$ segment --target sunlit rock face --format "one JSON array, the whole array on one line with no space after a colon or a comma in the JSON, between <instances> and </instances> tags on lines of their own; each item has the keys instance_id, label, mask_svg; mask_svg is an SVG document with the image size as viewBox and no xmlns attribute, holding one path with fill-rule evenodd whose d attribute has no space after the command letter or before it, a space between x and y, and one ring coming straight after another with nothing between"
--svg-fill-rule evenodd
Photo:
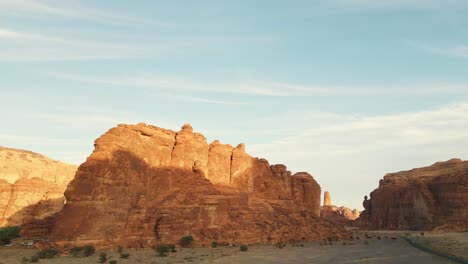
<instances>
[{"instance_id":1,"label":"sunlit rock face","mask_svg":"<svg viewBox=\"0 0 468 264\"><path fill-rule=\"evenodd\" d=\"M214 241L232 243L273 243L281 241L309 241L332 237L341 238L349 235L345 228L320 219L320 187L310 174L304 173L291 174L284 165L271 165L265 160L252 157L245 152L245 146L240 143L237 147L221 144L218 140L208 145L204 136L194 132L192 127L186 124L177 132L141 123L137 125L121 125L111 129L95 141L95 150L85 163L81 165L65 193L67 203L62 211L53 221L51 238L58 243L90 243L103 246L116 245L153 245L159 243L177 243L182 236L193 235L197 244L208 244Z\"/></svg>"},{"instance_id":2,"label":"sunlit rock face","mask_svg":"<svg viewBox=\"0 0 468 264\"><path fill-rule=\"evenodd\" d=\"M331 195L328 191L324 191L324 201L323 205L321 209L321 217L326 220L330 221L337 224L346 225L353 225L353 221L359 217L360 213L357 209L351 209L342 206L338 207L339 206L332 205L331 199Z\"/></svg>"},{"instance_id":3,"label":"sunlit rock face","mask_svg":"<svg viewBox=\"0 0 468 264\"><path fill-rule=\"evenodd\" d=\"M77 166L67 164L50 159L42 155L28 151L8 148L0 147L0 226L15 225L21 225L39 219L43 219L60 211L63 207L65 201L64 194L66 187L74 176Z\"/></svg>"},{"instance_id":4,"label":"sunlit rock face","mask_svg":"<svg viewBox=\"0 0 468 264\"><path fill-rule=\"evenodd\" d=\"M372 192L369 199L365 198L363 204L365 210L359 219L360 225L373 229L411 229L416 230L423 229L468 230L468 161L463 161L459 159L453 159L446 162L437 162L431 166L386 175L380 180L379 187Z\"/></svg>"}]
</instances>

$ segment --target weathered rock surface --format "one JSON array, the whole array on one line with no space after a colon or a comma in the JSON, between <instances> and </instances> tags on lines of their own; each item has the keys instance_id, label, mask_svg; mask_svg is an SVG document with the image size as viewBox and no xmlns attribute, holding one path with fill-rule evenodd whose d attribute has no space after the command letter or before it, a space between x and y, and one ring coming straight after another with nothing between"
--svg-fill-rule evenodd
<instances>
[{"instance_id":1,"label":"weathered rock surface","mask_svg":"<svg viewBox=\"0 0 468 264\"><path fill-rule=\"evenodd\" d=\"M65 199L64 192L68 184L74 176L77 166L67 164L50 159L42 155L28 151L0 147L0 226L13 225L21 225L37 219L43 219L60 211L63 207Z\"/></svg>"},{"instance_id":2,"label":"weathered rock surface","mask_svg":"<svg viewBox=\"0 0 468 264\"><path fill-rule=\"evenodd\" d=\"M459 159L453 159L446 162L438 162L428 167L388 174L380 181L379 187L372 192L369 199L365 198L363 205L365 209L358 221L361 226L373 229L403 229L425 230L430 229L455 230L468 230L468 161L463 161Z\"/></svg>"},{"instance_id":3,"label":"weathered rock surface","mask_svg":"<svg viewBox=\"0 0 468 264\"><path fill-rule=\"evenodd\" d=\"M245 152L245 147L242 143L235 148L215 141L208 145L203 135L193 132L191 125L185 124L180 132L176 132L141 123L137 125L121 125L111 129L95 141L95 151L80 167L65 193L67 204L54 220L51 233L52 240L60 244L73 243L80 244L91 243L104 246L117 245L153 245L159 243L177 243L182 236L193 235L197 244L208 244L213 241L233 243L272 243L282 241L318 240L329 237L340 238L350 236L344 228L320 219L320 187L308 173L291 174L284 165L271 165L264 159L253 158Z\"/></svg>"},{"instance_id":4,"label":"weathered rock surface","mask_svg":"<svg viewBox=\"0 0 468 264\"><path fill-rule=\"evenodd\" d=\"M351 225L355 219L359 218L360 212L356 209L351 209L342 206L340 207L331 204L331 196L329 192L325 190L324 195L324 202L320 214L322 218L337 224L346 225Z\"/></svg>"}]
</instances>

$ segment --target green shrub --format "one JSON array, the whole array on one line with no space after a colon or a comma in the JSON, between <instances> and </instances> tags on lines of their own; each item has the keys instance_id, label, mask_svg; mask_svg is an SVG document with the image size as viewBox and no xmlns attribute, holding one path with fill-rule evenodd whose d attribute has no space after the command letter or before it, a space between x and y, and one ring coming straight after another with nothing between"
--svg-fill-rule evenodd
<instances>
[{"instance_id":1,"label":"green shrub","mask_svg":"<svg viewBox=\"0 0 468 264\"><path fill-rule=\"evenodd\" d=\"M247 251L248 249L247 245L241 245L240 247L240 251Z\"/></svg>"},{"instance_id":2,"label":"green shrub","mask_svg":"<svg viewBox=\"0 0 468 264\"><path fill-rule=\"evenodd\" d=\"M159 254L159 256L163 257L167 256L167 254L170 250L169 246L167 245L161 244L163 245L158 245L156 248L156 250Z\"/></svg>"},{"instance_id":3,"label":"green shrub","mask_svg":"<svg viewBox=\"0 0 468 264\"><path fill-rule=\"evenodd\" d=\"M177 252L176 247L177 246L173 244L169 244L167 245L169 248L170 252Z\"/></svg>"},{"instance_id":4,"label":"green shrub","mask_svg":"<svg viewBox=\"0 0 468 264\"><path fill-rule=\"evenodd\" d=\"M20 236L20 227L18 226L6 226L8 227L4 227L0 228L0 238L4 237L8 237L12 239L21 237Z\"/></svg>"},{"instance_id":5,"label":"green shrub","mask_svg":"<svg viewBox=\"0 0 468 264\"><path fill-rule=\"evenodd\" d=\"M86 257L88 257L94 254L95 253L95 249L94 246L90 245L88 245L84 247L83 250L83 255Z\"/></svg>"},{"instance_id":6,"label":"green shrub","mask_svg":"<svg viewBox=\"0 0 468 264\"><path fill-rule=\"evenodd\" d=\"M120 258L125 259L126 259L131 255L128 253L121 253L120 256Z\"/></svg>"},{"instance_id":7,"label":"green shrub","mask_svg":"<svg viewBox=\"0 0 468 264\"><path fill-rule=\"evenodd\" d=\"M185 236L180 239L180 242L181 246L186 247L191 246L194 240L193 236L189 235L190 236Z\"/></svg>"},{"instance_id":8,"label":"green shrub","mask_svg":"<svg viewBox=\"0 0 468 264\"><path fill-rule=\"evenodd\" d=\"M57 249L53 248L50 248L42 250L37 253L37 257L41 259L48 259L53 258L59 254L59 251Z\"/></svg>"},{"instance_id":9,"label":"green shrub","mask_svg":"<svg viewBox=\"0 0 468 264\"><path fill-rule=\"evenodd\" d=\"M123 247L122 246L118 246L117 248L117 252L119 253L123 253Z\"/></svg>"},{"instance_id":10,"label":"green shrub","mask_svg":"<svg viewBox=\"0 0 468 264\"><path fill-rule=\"evenodd\" d=\"M99 263L105 263L107 260L107 254L103 252L102 254L101 252L99 259Z\"/></svg>"},{"instance_id":11,"label":"green shrub","mask_svg":"<svg viewBox=\"0 0 468 264\"><path fill-rule=\"evenodd\" d=\"M212 249L213 248L216 248L218 245L219 244L215 241L214 240L211 244Z\"/></svg>"},{"instance_id":12,"label":"green shrub","mask_svg":"<svg viewBox=\"0 0 468 264\"><path fill-rule=\"evenodd\" d=\"M7 245L11 243L11 238L9 237L0 237L0 245Z\"/></svg>"},{"instance_id":13,"label":"green shrub","mask_svg":"<svg viewBox=\"0 0 468 264\"><path fill-rule=\"evenodd\" d=\"M83 251L84 248L82 247L77 247L79 246L75 247L74 247L70 249L70 254L71 254L75 257L77 257L81 255L82 255Z\"/></svg>"},{"instance_id":14,"label":"green shrub","mask_svg":"<svg viewBox=\"0 0 468 264\"><path fill-rule=\"evenodd\" d=\"M117 261L115 260L111 260L110 259L109 264L117 264Z\"/></svg>"},{"instance_id":15,"label":"green shrub","mask_svg":"<svg viewBox=\"0 0 468 264\"><path fill-rule=\"evenodd\" d=\"M30 258L30 262L34 263L39 262L39 260L38 256L33 256Z\"/></svg>"}]
</instances>

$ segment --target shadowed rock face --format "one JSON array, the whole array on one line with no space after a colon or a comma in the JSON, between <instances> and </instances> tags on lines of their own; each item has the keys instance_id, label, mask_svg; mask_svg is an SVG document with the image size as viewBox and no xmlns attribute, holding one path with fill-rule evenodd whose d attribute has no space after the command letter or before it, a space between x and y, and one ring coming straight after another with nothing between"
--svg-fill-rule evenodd
<instances>
[{"instance_id":1,"label":"shadowed rock face","mask_svg":"<svg viewBox=\"0 0 468 264\"><path fill-rule=\"evenodd\" d=\"M370 199L365 198L363 205L365 209L359 220L360 225L373 229L427 229L468 230L468 161L463 161L459 159L453 159L446 162L438 162L431 166L386 175L380 180L379 187L371 193Z\"/></svg>"},{"instance_id":2,"label":"shadowed rock face","mask_svg":"<svg viewBox=\"0 0 468 264\"><path fill-rule=\"evenodd\" d=\"M74 176L77 166L67 164L52 160L42 155L28 151L0 147L0 226L13 225L21 225L37 219L43 219L60 211L64 204L65 199L63 194L66 187Z\"/></svg>"},{"instance_id":3,"label":"shadowed rock face","mask_svg":"<svg viewBox=\"0 0 468 264\"><path fill-rule=\"evenodd\" d=\"M349 235L343 228L320 219L320 187L308 173L291 174L284 165L269 165L266 160L254 158L248 155L243 144L236 147L222 144L216 141L208 145L204 136L193 132L191 125L185 124L181 131L177 132L143 124L133 125L120 125L110 130L95 141L95 150L85 163L81 165L65 193L67 203L62 211L54 220L51 238L59 243L91 243L102 246L139 244L144 245L153 245L157 243L177 243L182 236L193 235L197 243L225 242L248 243L269 243L294 240L317 240L328 237L343 237Z\"/></svg>"}]
</instances>

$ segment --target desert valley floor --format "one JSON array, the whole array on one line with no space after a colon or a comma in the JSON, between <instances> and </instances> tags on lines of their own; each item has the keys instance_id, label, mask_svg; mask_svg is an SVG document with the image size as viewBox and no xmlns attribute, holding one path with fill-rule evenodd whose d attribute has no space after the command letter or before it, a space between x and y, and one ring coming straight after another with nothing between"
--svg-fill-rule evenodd
<instances>
[{"instance_id":1,"label":"desert valley floor","mask_svg":"<svg viewBox=\"0 0 468 264\"><path fill-rule=\"evenodd\" d=\"M148 263L152 264L163 263L249 263L255 264L264 263L377 263L382 264L386 263L413 264L422 263L426 264L449 263L457 263L425 252L411 246L401 237L406 236L407 232L380 232L355 232L353 236L361 238L345 242L341 241L335 242L331 245L323 246L318 243L306 243L303 247L288 245L281 249L274 246L252 246L245 252L241 252L238 247L198 248L185 248L170 254L166 257L159 257L155 251L149 249L136 251L132 250L126 250L131 256L127 259L119 259L119 254L114 251L107 251L108 259L115 259L119 263ZM419 232L411 232L409 238L438 251L468 259L468 233L446 233L442 234L432 233L427 233L422 237ZM0 251L0 264L20 263L21 259L35 254L36 250L21 248L8 248L2 247ZM94 255L87 258L80 257L64 256L52 259L44 259L39 263L63 263L67 264L92 263L98 263L99 251ZM398 237L398 239L391 239L391 237ZM369 238L365 239L367 233Z\"/></svg>"}]
</instances>

